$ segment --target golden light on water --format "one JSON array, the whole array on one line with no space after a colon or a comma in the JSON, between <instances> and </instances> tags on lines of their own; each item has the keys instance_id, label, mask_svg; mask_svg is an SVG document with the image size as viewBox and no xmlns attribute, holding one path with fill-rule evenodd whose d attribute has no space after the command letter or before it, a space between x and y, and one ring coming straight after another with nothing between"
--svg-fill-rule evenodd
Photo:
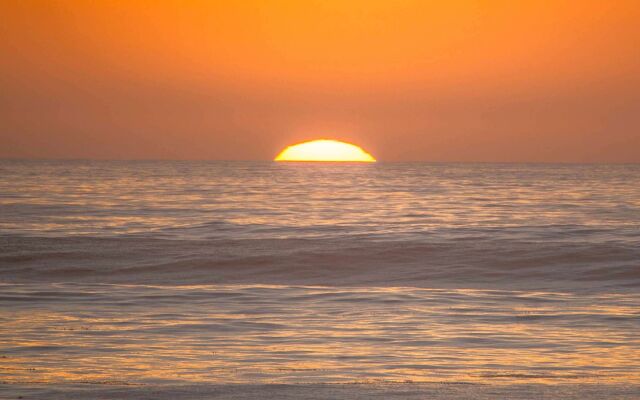
<instances>
[{"instance_id":1,"label":"golden light on water","mask_svg":"<svg viewBox=\"0 0 640 400\"><path fill-rule=\"evenodd\" d=\"M334 140L321 139L310 141L289 146L279 153L274 161L310 161L314 162L318 161L325 162L375 162L376 160L373 156L358 146L353 144Z\"/></svg>"}]
</instances>

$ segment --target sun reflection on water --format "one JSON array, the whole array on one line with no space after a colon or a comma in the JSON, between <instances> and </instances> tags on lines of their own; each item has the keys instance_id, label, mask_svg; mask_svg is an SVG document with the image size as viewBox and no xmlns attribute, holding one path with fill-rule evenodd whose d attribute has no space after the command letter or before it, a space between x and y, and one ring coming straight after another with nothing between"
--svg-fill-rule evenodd
<instances>
[{"instance_id":1,"label":"sun reflection on water","mask_svg":"<svg viewBox=\"0 0 640 400\"><path fill-rule=\"evenodd\" d=\"M518 383L611 382L640 383L639 297L635 295L603 295L586 298L564 293L537 293L471 290L438 290L403 288L342 289L274 286L217 286L165 287L57 285L55 291L32 285L4 285L0 329L2 380L9 382L120 382L135 384L150 382L365 382L378 381ZM20 301L29 295L30 302Z\"/></svg>"}]
</instances>

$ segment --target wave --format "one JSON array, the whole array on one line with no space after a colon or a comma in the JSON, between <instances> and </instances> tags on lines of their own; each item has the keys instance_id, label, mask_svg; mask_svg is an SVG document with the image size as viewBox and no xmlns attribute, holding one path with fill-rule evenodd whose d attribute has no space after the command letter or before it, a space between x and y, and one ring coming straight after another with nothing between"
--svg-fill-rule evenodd
<instances>
[{"instance_id":1,"label":"wave","mask_svg":"<svg viewBox=\"0 0 640 400\"><path fill-rule=\"evenodd\" d=\"M378 236L345 238L297 238L184 240L132 237L101 238L89 237L32 237L5 235L0 240L0 279L6 281L70 281L172 284L244 283L291 284L340 286L355 285L435 287L442 286L501 288L625 289L640 287L640 248L627 241L576 242L523 240L518 238L506 239L503 233L501 238L479 237L464 239L443 237L399 240L381 240Z\"/></svg>"}]
</instances>

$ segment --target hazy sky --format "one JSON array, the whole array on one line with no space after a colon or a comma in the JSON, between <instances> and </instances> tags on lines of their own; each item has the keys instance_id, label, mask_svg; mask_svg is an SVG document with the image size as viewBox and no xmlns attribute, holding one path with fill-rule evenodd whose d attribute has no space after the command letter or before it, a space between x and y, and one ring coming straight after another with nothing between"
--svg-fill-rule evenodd
<instances>
[{"instance_id":1,"label":"hazy sky","mask_svg":"<svg viewBox=\"0 0 640 400\"><path fill-rule=\"evenodd\" d=\"M271 159L286 144L317 138L343 139L361 145L380 160L606 162L640 162L640 0L513 1L339 0L105 1L51 1L5 0L0 1L0 157L70 158Z\"/></svg>"}]
</instances>

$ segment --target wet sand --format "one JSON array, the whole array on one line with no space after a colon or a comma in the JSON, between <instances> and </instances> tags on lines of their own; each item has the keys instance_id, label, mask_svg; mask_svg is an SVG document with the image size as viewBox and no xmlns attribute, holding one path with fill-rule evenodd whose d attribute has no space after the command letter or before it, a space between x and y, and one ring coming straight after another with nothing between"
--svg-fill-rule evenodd
<instances>
[{"instance_id":1,"label":"wet sand","mask_svg":"<svg viewBox=\"0 0 640 400\"><path fill-rule=\"evenodd\" d=\"M353 400L384 399L425 400L460 400L464 399L485 400L507 399L514 400L552 399L575 400L630 400L640 398L640 385L591 385L587 384L573 385L506 385L502 386L486 385L414 384L393 384L371 383L367 384L327 385L309 384L285 385L196 385L172 386L148 386L138 387L111 385L62 385L53 387L33 385L5 387L3 398L43 399L52 400L80 399L111 400L119 399L154 400L191 399L247 400L262 399L295 400L303 398L313 400L348 399Z\"/></svg>"}]
</instances>

